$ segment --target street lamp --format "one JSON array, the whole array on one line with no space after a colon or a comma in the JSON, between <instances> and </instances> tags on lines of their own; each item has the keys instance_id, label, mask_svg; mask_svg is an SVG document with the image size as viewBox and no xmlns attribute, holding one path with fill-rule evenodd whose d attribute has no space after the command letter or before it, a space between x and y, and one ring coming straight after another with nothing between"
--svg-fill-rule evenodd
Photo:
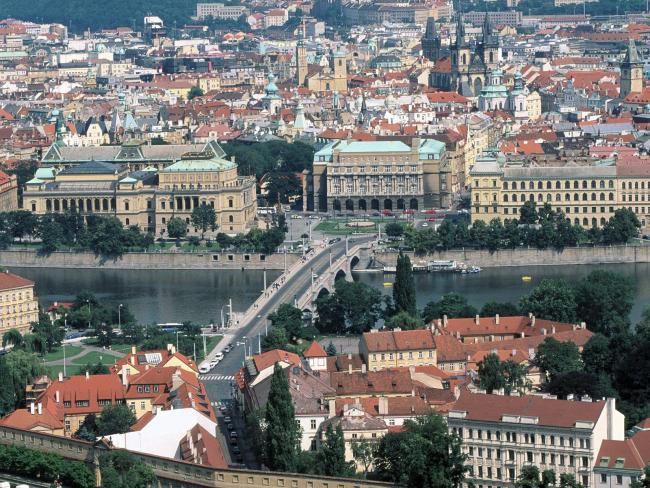
<instances>
[{"instance_id":1,"label":"street lamp","mask_svg":"<svg viewBox=\"0 0 650 488\"><path fill-rule=\"evenodd\" d=\"M244 352L243 359L243 365L245 365L246 357L246 336L244 336L242 337L243 343Z\"/></svg>"},{"instance_id":2,"label":"street lamp","mask_svg":"<svg viewBox=\"0 0 650 488\"><path fill-rule=\"evenodd\" d=\"M176 351L179 352L179 332L180 331L176 330Z\"/></svg>"},{"instance_id":3,"label":"street lamp","mask_svg":"<svg viewBox=\"0 0 650 488\"><path fill-rule=\"evenodd\" d=\"M120 333L122 332L121 329L121 309L123 306L123 304L119 304L118 309L118 326Z\"/></svg>"},{"instance_id":4,"label":"street lamp","mask_svg":"<svg viewBox=\"0 0 650 488\"><path fill-rule=\"evenodd\" d=\"M86 299L86 301L88 308L88 315L89 313L88 322L88 328L92 327L91 326L91 308L89 299Z\"/></svg>"}]
</instances>

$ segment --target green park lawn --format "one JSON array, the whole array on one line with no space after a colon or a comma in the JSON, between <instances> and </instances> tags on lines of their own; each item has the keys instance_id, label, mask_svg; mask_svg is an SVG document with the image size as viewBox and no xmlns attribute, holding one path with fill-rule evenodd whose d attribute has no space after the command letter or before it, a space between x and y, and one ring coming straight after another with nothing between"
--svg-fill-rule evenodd
<instances>
[{"instance_id":1,"label":"green park lawn","mask_svg":"<svg viewBox=\"0 0 650 488\"><path fill-rule=\"evenodd\" d=\"M60 347L55 350L49 353L43 357L44 362L49 362L63 359L63 347ZM66 358L69 358L78 354L82 352L84 349L78 346L66 345L65 352Z\"/></svg>"}]
</instances>

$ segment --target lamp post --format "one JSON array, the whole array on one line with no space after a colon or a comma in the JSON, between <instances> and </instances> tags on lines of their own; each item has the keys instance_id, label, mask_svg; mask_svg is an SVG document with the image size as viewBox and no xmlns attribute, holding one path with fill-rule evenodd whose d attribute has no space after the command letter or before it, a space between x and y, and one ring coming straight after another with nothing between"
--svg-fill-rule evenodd
<instances>
[{"instance_id":1,"label":"lamp post","mask_svg":"<svg viewBox=\"0 0 650 488\"><path fill-rule=\"evenodd\" d=\"M123 304L119 304L118 309L118 327L121 334L121 309L123 306Z\"/></svg>"},{"instance_id":2,"label":"lamp post","mask_svg":"<svg viewBox=\"0 0 650 488\"><path fill-rule=\"evenodd\" d=\"M243 361L242 365L244 366L245 365L246 355L246 336L244 336L242 337L243 343L243 350L244 352L243 357Z\"/></svg>"},{"instance_id":3,"label":"lamp post","mask_svg":"<svg viewBox=\"0 0 650 488\"><path fill-rule=\"evenodd\" d=\"M177 329L176 334L176 351L179 352L179 332Z\"/></svg>"},{"instance_id":4,"label":"lamp post","mask_svg":"<svg viewBox=\"0 0 650 488\"><path fill-rule=\"evenodd\" d=\"M88 315L89 313L88 322L88 328L92 327L91 326L91 308L89 299L86 299L86 301L88 308Z\"/></svg>"}]
</instances>

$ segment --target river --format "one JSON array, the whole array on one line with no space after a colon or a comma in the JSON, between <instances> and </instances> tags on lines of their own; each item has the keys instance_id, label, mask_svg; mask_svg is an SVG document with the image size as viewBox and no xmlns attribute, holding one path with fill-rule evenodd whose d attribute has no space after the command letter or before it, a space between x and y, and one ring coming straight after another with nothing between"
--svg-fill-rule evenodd
<instances>
[{"instance_id":1,"label":"river","mask_svg":"<svg viewBox=\"0 0 650 488\"><path fill-rule=\"evenodd\" d=\"M55 301L70 301L80 290L90 290L103 300L126 304L141 323L177 322L189 320L204 324L220 320L220 309L232 298L234 312L241 312L255 300L263 286L263 271L247 270L140 270L9 268L15 273L35 281L38 298L43 306L48 306ZM619 272L633 279L636 287L635 304L631 314L632 323L637 323L645 306L650 306L650 263L601 265L508 267L485 269L480 274L468 275L440 273L415 274L418 307L422 307L429 301L438 299L442 294L454 291L466 296L471 304L479 308L487 301L507 301L516 302L544 278L562 278L573 283L597 268ZM388 295L393 289L383 286L384 281L393 281L395 276L378 273L355 273L355 278L378 288ZM279 275L279 271L267 271L268 284ZM521 275L530 275L534 279L529 283L521 282Z\"/></svg>"},{"instance_id":2,"label":"river","mask_svg":"<svg viewBox=\"0 0 650 488\"><path fill-rule=\"evenodd\" d=\"M494 301L517 303L520 297L526 294L544 278L563 279L570 283L574 283L598 268L620 273L632 279L635 284L635 303L630 315L633 325L638 322L645 307L650 306L650 263L632 264L581 265L563 266L542 266L487 268L477 274L466 275L451 273L427 273L415 274L415 281L418 307L422 309L427 302L439 299L441 295L451 292L457 292L467 297L469 303L479 309L487 302ZM380 273L356 273L358 280L381 289L384 294L392 294L392 288L383 286L384 282L394 281L394 275L384 275ZM522 274L532 276L532 282L521 281Z\"/></svg>"}]
</instances>

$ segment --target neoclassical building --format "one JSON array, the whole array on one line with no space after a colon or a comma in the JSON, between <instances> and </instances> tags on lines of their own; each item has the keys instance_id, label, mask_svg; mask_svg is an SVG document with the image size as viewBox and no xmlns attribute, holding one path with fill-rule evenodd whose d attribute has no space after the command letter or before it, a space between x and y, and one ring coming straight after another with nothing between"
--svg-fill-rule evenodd
<instances>
[{"instance_id":1,"label":"neoclassical building","mask_svg":"<svg viewBox=\"0 0 650 488\"><path fill-rule=\"evenodd\" d=\"M471 193L471 221L481 220L488 223L494 218L507 219L518 218L518 211L526 201L534 201L539 208L547 202L554 210L563 212L571 222L586 228L603 226L614 214L616 210L625 207L634 212L640 220L642 233L647 233L650 228L650 177L643 160L630 162L620 161L615 164L596 166L527 166L503 164L492 158L482 158L475 163L470 173L472 182Z\"/></svg>"},{"instance_id":2,"label":"neoclassical building","mask_svg":"<svg viewBox=\"0 0 650 488\"><path fill-rule=\"evenodd\" d=\"M103 158L84 161L59 160L59 164L38 169L32 180L26 183L23 198L24 208L39 214L75 211L84 214L112 215L120 219L124 225L136 225L159 236L166 236L166 226L171 218L178 217L190 224L192 211L203 203L215 209L218 231L233 234L245 232L252 226L256 215L256 185L254 177L237 176L237 164L216 154L226 155L214 141L194 153L189 146L143 146L84 148L56 148L57 155L65 154L67 149L99 149ZM151 147L172 148L171 155L163 156L161 150L156 157L158 164L144 166L143 150ZM188 224L188 233L195 234L201 231ZM109 159L105 149L110 149L115 156ZM185 147L186 151L179 155L178 147Z\"/></svg>"},{"instance_id":3,"label":"neoclassical building","mask_svg":"<svg viewBox=\"0 0 650 488\"><path fill-rule=\"evenodd\" d=\"M451 167L446 157L445 144L436 140L413 138L410 146L400 141L361 141L343 140L332 142L314 154L313 175L308 175L304 189L306 201L313 202L313 207L308 203L308 208L324 212L332 211L361 212L385 210L395 211L439 207L448 207L451 203Z\"/></svg>"}]
</instances>

